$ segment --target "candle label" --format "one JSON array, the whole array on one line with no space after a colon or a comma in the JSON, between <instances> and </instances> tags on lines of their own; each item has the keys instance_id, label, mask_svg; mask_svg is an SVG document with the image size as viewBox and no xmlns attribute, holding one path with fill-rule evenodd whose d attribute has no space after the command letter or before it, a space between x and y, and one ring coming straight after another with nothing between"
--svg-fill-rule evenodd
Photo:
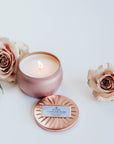
<instances>
[{"instance_id":1,"label":"candle label","mask_svg":"<svg viewBox=\"0 0 114 144\"><path fill-rule=\"evenodd\" d=\"M71 107L69 106L43 106L42 115L42 116L49 117L70 117L71 115Z\"/></svg>"}]
</instances>

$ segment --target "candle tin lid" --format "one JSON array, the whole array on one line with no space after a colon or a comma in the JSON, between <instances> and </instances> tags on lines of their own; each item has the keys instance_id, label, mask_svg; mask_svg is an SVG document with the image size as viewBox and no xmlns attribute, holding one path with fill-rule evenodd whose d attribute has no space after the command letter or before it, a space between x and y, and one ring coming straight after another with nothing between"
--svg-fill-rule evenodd
<instances>
[{"instance_id":1,"label":"candle tin lid","mask_svg":"<svg viewBox=\"0 0 114 144\"><path fill-rule=\"evenodd\" d=\"M45 97L44 98L37 102L34 108L34 117L37 124L42 128L49 131L56 132L64 131L70 128L75 124L77 120L79 115L79 111L77 105L70 99L64 96L58 95L53 95Z\"/></svg>"}]
</instances>

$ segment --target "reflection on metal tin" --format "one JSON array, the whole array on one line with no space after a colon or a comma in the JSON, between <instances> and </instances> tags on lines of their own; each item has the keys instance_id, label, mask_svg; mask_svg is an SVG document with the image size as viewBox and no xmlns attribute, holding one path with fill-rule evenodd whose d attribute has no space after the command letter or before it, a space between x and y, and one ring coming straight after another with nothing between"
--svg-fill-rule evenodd
<instances>
[{"instance_id":1,"label":"reflection on metal tin","mask_svg":"<svg viewBox=\"0 0 114 144\"><path fill-rule=\"evenodd\" d=\"M66 130L70 128L75 124L77 120L79 115L79 111L77 105L70 99L64 96L58 95L52 95L44 98L37 102L34 109L34 117L37 124L44 129L50 131L57 132Z\"/></svg>"}]
</instances>

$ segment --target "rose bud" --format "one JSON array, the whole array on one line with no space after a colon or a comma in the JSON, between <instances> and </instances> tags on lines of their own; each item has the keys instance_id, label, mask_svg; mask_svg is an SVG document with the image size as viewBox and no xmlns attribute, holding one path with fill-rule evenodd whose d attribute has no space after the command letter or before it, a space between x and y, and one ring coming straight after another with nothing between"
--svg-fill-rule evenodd
<instances>
[{"instance_id":1,"label":"rose bud","mask_svg":"<svg viewBox=\"0 0 114 144\"><path fill-rule=\"evenodd\" d=\"M114 100L114 68L111 64L107 63L106 66L106 68L102 67L104 66L102 65L96 70L89 70L88 73L88 84L91 89L92 87L93 93L93 94L98 101L107 101Z\"/></svg>"},{"instance_id":2,"label":"rose bud","mask_svg":"<svg viewBox=\"0 0 114 144\"><path fill-rule=\"evenodd\" d=\"M28 46L26 45L22 42L14 42L10 40L7 38L0 38L0 79L3 80L10 82L14 82L16 81L16 77L17 67L18 61L21 55L22 56L23 56L28 53Z\"/></svg>"}]
</instances>

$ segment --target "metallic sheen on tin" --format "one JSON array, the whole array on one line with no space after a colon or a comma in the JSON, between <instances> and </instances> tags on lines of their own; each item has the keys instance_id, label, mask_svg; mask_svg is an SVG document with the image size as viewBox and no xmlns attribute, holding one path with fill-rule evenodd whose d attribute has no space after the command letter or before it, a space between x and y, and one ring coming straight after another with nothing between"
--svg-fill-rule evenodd
<instances>
[{"instance_id":1,"label":"metallic sheen on tin","mask_svg":"<svg viewBox=\"0 0 114 144\"><path fill-rule=\"evenodd\" d=\"M48 96L44 98L37 102L34 108L34 117L37 124L42 128L49 131L56 132L64 131L70 128L75 124L77 120L79 115L79 111L77 105L70 99L64 96L58 95L50 95L52 96ZM52 116L48 117L50 116L43 116L43 106L57 106L62 107L60 106L66 107L70 107L70 116L66 117Z\"/></svg>"},{"instance_id":2,"label":"metallic sheen on tin","mask_svg":"<svg viewBox=\"0 0 114 144\"><path fill-rule=\"evenodd\" d=\"M33 52L35 53L31 53L25 56L24 58L31 55L38 54L45 54L50 55L57 59L58 63L59 63L59 67L57 71L53 74L50 76L42 78L37 78L31 77L25 74L20 70L19 65L18 68L17 75L17 79L20 89L26 94L32 97L39 98L51 95L58 89L61 83L63 78L63 74L61 64L58 58L54 55L50 53L46 52ZM24 59L22 57L22 59L20 61Z\"/></svg>"}]
</instances>

